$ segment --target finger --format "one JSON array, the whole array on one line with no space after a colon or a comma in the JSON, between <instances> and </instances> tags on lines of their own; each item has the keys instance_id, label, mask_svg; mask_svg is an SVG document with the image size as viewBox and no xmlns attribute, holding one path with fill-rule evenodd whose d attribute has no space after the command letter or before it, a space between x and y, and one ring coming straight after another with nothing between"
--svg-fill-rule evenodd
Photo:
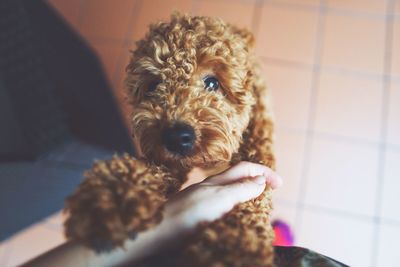
<instances>
[{"instance_id":1,"label":"finger","mask_svg":"<svg viewBox=\"0 0 400 267\"><path fill-rule=\"evenodd\" d=\"M273 183L274 186L278 186L282 184L282 180L273 170L266 166L259 164L243 161L223 172L206 180L207 183L218 184L225 184L230 183L243 178L250 177L254 177L263 175L269 178L268 181Z\"/></svg>"},{"instance_id":2,"label":"finger","mask_svg":"<svg viewBox=\"0 0 400 267\"><path fill-rule=\"evenodd\" d=\"M226 194L231 200L235 204L253 199L257 197L264 191L267 181L267 177L263 176L256 176L256 177L245 179L240 182L230 184L224 186L223 194Z\"/></svg>"},{"instance_id":3,"label":"finger","mask_svg":"<svg viewBox=\"0 0 400 267\"><path fill-rule=\"evenodd\" d=\"M188 216L184 219L190 226L194 225L200 221L212 221L219 218L224 214L230 211L236 204L250 200L260 195L265 188L267 178L263 176L258 176L253 178L244 180L240 182L218 186L208 188L219 188L216 194L214 190L211 190L212 194L208 196L206 201L199 202L194 211L187 214Z\"/></svg>"},{"instance_id":4,"label":"finger","mask_svg":"<svg viewBox=\"0 0 400 267\"><path fill-rule=\"evenodd\" d=\"M267 176L267 180L266 182L273 188L271 189L276 189L282 186L283 185L283 181L281 177L278 175L274 175L276 176Z\"/></svg>"}]
</instances>

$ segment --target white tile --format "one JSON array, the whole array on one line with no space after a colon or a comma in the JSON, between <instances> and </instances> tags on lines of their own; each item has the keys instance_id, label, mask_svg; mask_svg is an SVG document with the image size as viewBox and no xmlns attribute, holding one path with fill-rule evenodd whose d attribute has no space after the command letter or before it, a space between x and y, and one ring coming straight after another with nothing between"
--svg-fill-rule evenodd
<instances>
[{"instance_id":1,"label":"white tile","mask_svg":"<svg viewBox=\"0 0 400 267\"><path fill-rule=\"evenodd\" d=\"M316 137L312 144L310 164L307 180L307 186L305 194L305 202L310 205L333 209L348 212L372 216L374 213L376 197L378 155L378 147L332 140Z\"/></svg>"},{"instance_id":2,"label":"white tile","mask_svg":"<svg viewBox=\"0 0 400 267\"><path fill-rule=\"evenodd\" d=\"M392 219L400 221L400 207L399 203L400 199L400 151L393 151L389 149L385 155L385 160L384 169L382 199L381 216L387 219Z\"/></svg>"},{"instance_id":3,"label":"white tile","mask_svg":"<svg viewBox=\"0 0 400 267\"><path fill-rule=\"evenodd\" d=\"M293 205L287 203L283 203L283 202L278 200L274 200L273 202L274 206L272 214L272 220L274 220L278 219L283 221L288 224L293 231L295 240L296 243L296 235L297 231L296 226L296 207Z\"/></svg>"},{"instance_id":4,"label":"white tile","mask_svg":"<svg viewBox=\"0 0 400 267\"><path fill-rule=\"evenodd\" d=\"M371 256L372 251L373 227L372 222L366 222L344 217L340 217L326 213L321 213L310 211L304 211L301 223L301 228L299 233L297 245L308 248L339 261L350 266L357 267L361 267L370 266Z\"/></svg>"},{"instance_id":5,"label":"white tile","mask_svg":"<svg viewBox=\"0 0 400 267\"><path fill-rule=\"evenodd\" d=\"M313 7L315 8L320 6L320 0L272 0L268 2L270 2L280 4L285 4L291 7L291 8L299 6L306 7Z\"/></svg>"},{"instance_id":6,"label":"white tile","mask_svg":"<svg viewBox=\"0 0 400 267\"><path fill-rule=\"evenodd\" d=\"M382 224L384 225L380 225L379 230L378 244L379 244L377 252L377 267L399 267L399 260L398 253L399 249L400 231L400 225L388 225Z\"/></svg>"},{"instance_id":7,"label":"white tile","mask_svg":"<svg viewBox=\"0 0 400 267\"><path fill-rule=\"evenodd\" d=\"M278 127L284 127L292 129L296 129L305 130L307 127L309 106L310 104L311 80L312 74L311 70L279 66L268 64L264 64L264 68L265 78L272 97L272 107L275 117L275 122Z\"/></svg>"},{"instance_id":8,"label":"white tile","mask_svg":"<svg viewBox=\"0 0 400 267\"><path fill-rule=\"evenodd\" d=\"M378 74L383 72L385 33L385 21L383 17L380 19L373 19L366 16L353 16L332 14L328 13L326 17L322 45L322 61L323 65L334 66L349 69L361 70L366 72Z\"/></svg>"},{"instance_id":9,"label":"white tile","mask_svg":"<svg viewBox=\"0 0 400 267\"><path fill-rule=\"evenodd\" d=\"M238 27L247 28L245 29L251 30L252 28L255 3L256 1L252 0L248 1L230 1L228 6L226 1L222 0L214 0L212 1L198 1L197 4L196 15L201 15L205 16L218 17L224 20L225 22L230 23ZM240 14L240 16L237 15Z\"/></svg>"},{"instance_id":10,"label":"white tile","mask_svg":"<svg viewBox=\"0 0 400 267\"><path fill-rule=\"evenodd\" d=\"M84 5L83 12L79 12L79 26L85 37L86 36L92 36L113 38L124 39L131 26L131 18L133 8L137 8L136 0L119 0L117 5L114 3L107 0L86 0Z\"/></svg>"},{"instance_id":11,"label":"white tile","mask_svg":"<svg viewBox=\"0 0 400 267\"><path fill-rule=\"evenodd\" d=\"M298 199L299 188L303 162L305 139L305 134L281 130L276 131L275 149L277 165L277 171L284 181L283 187L274 190L274 199L279 199L284 201L288 201L292 203L296 203Z\"/></svg>"},{"instance_id":12,"label":"white tile","mask_svg":"<svg viewBox=\"0 0 400 267\"><path fill-rule=\"evenodd\" d=\"M371 141L379 141L380 135L381 112L382 96L382 82L378 80L363 78L356 76L339 74L326 71L322 71L318 89L317 106L315 122L315 130L321 132L346 136L348 137L359 138Z\"/></svg>"},{"instance_id":13,"label":"white tile","mask_svg":"<svg viewBox=\"0 0 400 267\"><path fill-rule=\"evenodd\" d=\"M178 11L182 13L186 13L190 14L192 7L192 1L184 0L167 0L169 1L161 0L154 0L150 1L141 1L140 5L139 10L136 10L137 13L133 27L132 36L129 38L136 41L140 38L144 37L145 34L148 30L150 24L160 21L165 21L169 20L170 16L174 11ZM115 3L109 2L113 5Z\"/></svg>"},{"instance_id":14,"label":"white tile","mask_svg":"<svg viewBox=\"0 0 400 267\"><path fill-rule=\"evenodd\" d=\"M47 228L40 224L37 224L21 232L14 236L10 240L10 244L11 248L8 263L9 266L14 266L19 265L49 250L63 243L65 240L61 232L54 231Z\"/></svg>"},{"instance_id":15,"label":"white tile","mask_svg":"<svg viewBox=\"0 0 400 267\"><path fill-rule=\"evenodd\" d=\"M388 1L382 0L327 0L328 7L331 8L342 10L359 12L368 13L376 15L384 15L386 11L386 5Z\"/></svg>"},{"instance_id":16,"label":"white tile","mask_svg":"<svg viewBox=\"0 0 400 267\"><path fill-rule=\"evenodd\" d=\"M395 6L393 12L394 14L399 15L400 15L400 0L392 0L395 2ZM400 17L397 17L397 19L400 19Z\"/></svg>"},{"instance_id":17,"label":"white tile","mask_svg":"<svg viewBox=\"0 0 400 267\"><path fill-rule=\"evenodd\" d=\"M280 126L293 129L299 129L303 130L307 128L309 105L311 86L311 80L312 74L311 70L306 69L302 69L284 66L278 66L270 64L264 64L264 75L267 85L270 90L272 98L272 108L275 115L275 121L277 126Z\"/></svg>"},{"instance_id":18,"label":"white tile","mask_svg":"<svg viewBox=\"0 0 400 267\"><path fill-rule=\"evenodd\" d=\"M387 142L398 145L400 145L400 82L396 83L393 82L390 89L389 94L389 104L388 125L387 138Z\"/></svg>"},{"instance_id":19,"label":"white tile","mask_svg":"<svg viewBox=\"0 0 400 267\"><path fill-rule=\"evenodd\" d=\"M257 35L257 53L263 56L307 63L313 63L314 57L314 50L317 25L318 11L317 9L308 10L304 9L287 8L284 6L275 5L265 2L262 11L260 23Z\"/></svg>"}]
</instances>

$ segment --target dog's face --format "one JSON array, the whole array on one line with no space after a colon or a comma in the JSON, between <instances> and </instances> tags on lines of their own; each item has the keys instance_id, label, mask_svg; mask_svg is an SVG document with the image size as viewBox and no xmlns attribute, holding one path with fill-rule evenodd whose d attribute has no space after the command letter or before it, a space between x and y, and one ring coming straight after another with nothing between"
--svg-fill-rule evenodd
<instances>
[{"instance_id":1,"label":"dog's face","mask_svg":"<svg viewBox=\"0 0 400 267\"><path fill-rule=\"evenodd\" d=\"M248 46L252 39L250 34L228 25L217 19L174 15L171 22L152 25L149 34L139 42L127 70L128 75L126 81L129 96L134 110L132 115L133 135L147 159L156 163L183 167L206 166L211 163L230 160L233 153L237 152L244 131L249 123L252 108L254 104L252 68Z\"/></svg>"}]
</instances>

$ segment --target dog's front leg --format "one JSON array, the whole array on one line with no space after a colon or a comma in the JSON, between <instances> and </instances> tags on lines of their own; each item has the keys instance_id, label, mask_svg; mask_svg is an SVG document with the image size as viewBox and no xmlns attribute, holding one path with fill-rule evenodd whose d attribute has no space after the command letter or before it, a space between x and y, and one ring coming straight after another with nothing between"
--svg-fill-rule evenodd
<instances>
[{"instance_id":1,"label":"dog's front leg","mask_svg":"<svg viewBox=\"0 0 400 267\"><path fill-rule=\"evenodd\" d=\"M105 250L122 245L127 238L132 237L138 232L148 229L159 223L162 218L162 208L169 194L177 192L181 184L180 180L169 172L166 168L153 165L141 160L133 158L128 155L120 157L115 156L110 161L100 161L95 163L91 170L85 173L85 179L73 194L67 199L65 210L68 215L65 225L65 231L67 238L79 241L97 250Z\"/></svg>"}]
</instances>

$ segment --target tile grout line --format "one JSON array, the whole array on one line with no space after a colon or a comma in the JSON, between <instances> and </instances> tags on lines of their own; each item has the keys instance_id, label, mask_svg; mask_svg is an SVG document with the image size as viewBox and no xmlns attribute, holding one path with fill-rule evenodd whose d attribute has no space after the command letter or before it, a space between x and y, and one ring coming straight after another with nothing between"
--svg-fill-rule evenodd
<instances>
[{"instance_id":1,"label":"tile grout line","mask_svg":"<svg viewBox=\"0 0 400 267\"><path fill-rule=\"evenodd\" d=\"M315 66L312 64L307 63L298 61L284 59L280 58L276 58L265 56L259 56L262 60L264 63L269 64L280 66L295 68L302 68L313 69Z\"/></svg>"},{"instance_id":2,"label":"tile grout line","mask_svg":"<svg viewBox=\"0 0 400 267\"><path fill-rule=\"evenodd\" d=\"M342 75L352 76L356 76L369 79L378 81L382 81L382 76L389 76L395 81L400 82L400 75L387 74L383 73L382 74L369 72L364 70L348 68L330 65L323 65L311 64L303 62L290 60L279 58L275 58L263 56L260 56L263 62L268 65L278 66L308 70L312 70L316 68L320 68L321 70Z\"/></svg>"},{"instance_id":3,"label":"tile grout line","mask_svg":"<svg viewBox=\"0 0 400 267\"><path fill-rule=\"evenodd\" d=\"M338 142L343 144L347 143L348 144L352 144L360 146L368 147L377 148L379 147L380 141L374 141L361 138L351 137L342 135L334 134L328 132L318 131L314 130L313 133L315 137L321 138L327 140Z\"/></svg>"},{"instance_id":4,"label":"tile grout line","mask_svg":"<svg viewBox=\"0 0 400 267\"><path fill-rule=\"evenodd\" d=\"M324 213L332 215L339 217L344 218L361 221L365 223L370 223L374 216L365 214L350 212L352 211L347 211L336 209L329 208L316 205L308 204L304 204L304 209L314 212L320 213Z\"/></svg>"},{"instance_id":5,"label":"tile grout line","mask_svg":"<svg viewBox=\"0 0 400 267\"><path fill-rule=\"evenodd\" d=\"M356 18L362 18L384 20L386 18L385 14L379 14L366 11L362 11L354 10L343 8L332 7L324 0L325 10L326 14L329 14L339 16L344 16ZM301 4L293 2L282 2L274 0L263 0L267 2L272 6L293 9L297 10L301 9L304 11L314 11L318 10L318 7L308 4ZM400 19L400 15L394 15L394 19Z\"/></svg>"},{"instance_id":6,"label":"tile grout line","mask_svg":"<svg viewBox=\"0 0 400 267\"><path fill-rule=\"evenodd\" d=\"M256 0L254 4L253 11L252 21L251 25L251 29L253 33L255 39L257 40L258 35L259 33L262 15L262 13L264 5L264 1L262 0Z\"/></svg>"},{"instance_id":7,"label":"tile grout line","mask_svg":"<svg viewBox=\"0 0 400 267\"><path fill-rule=\"evenodd\" d=\"M349 144L349 143L361 146L369 147L378 148L381 143L380 141L375 141L366 139L336 134L314 130L313 132L314 136L322 139L327 140L338 142L344 144ZM284 126L278 126L276 127L277 131L282 131L287 133L298 134L306 136L310 131L296 128L292 128ZM400 149L400 145L398 145L386 142L386 149L390 149L395 151Z\"/></svg>"},{"instance_id":8,"label":"tile grout line","mask_svg":"<svg viewBox=\"0 0 400 267\"><path fill-rule=\"evenodd\" d=\"M337 16L357 18L357 19L361 18L375 20L379 20L384 21L386 17L385 13L381 14L375 14L370 12L362 11L358 11L342 9L340 8L328 7L328 14L334 15Z\"/></svg>"},{"instance_id":9,"label":"tile grout line","mask_svg":"<svg viewBox=\"0 0 400 267\"><path fill-rule=\"evenodd\" d=\"M319 68L325 72L329 73L338 74L344 76L350 76L369 79L375 81L382 81L382 76L389 76L392 82L400 83L400 75L394 74L385 74L373 73L358 69L353 69L342 67L330 65L319 65L321 66L301 62L297 61L288 60L280 58L276 58L261 56L256 56L265 64L273 66L293 68L304 70L311 70L315 68ZM129 40L114 38L94 36L88 37L93 41L100 43L116 45L121 45L125 46L132 45L136 42L133 40Z\"/></svg>"},{"instance_id":10,"label":"tile grout line","mask_svg":"<svg viewBox=\"0 0 400 267\"><path fill-rule=\"evenodd\" d=\"M377 252L380 246L379 241L381 219L380 215L382 207L384 182L384 172L386 157L386 140L388 128L389 102L389 89L391 80L389 76L386 75L382 77L382 89L381 124L379 157L377 175L377 186L376 191L375 214L372 241L371 266L376 266L378 258ZM386 7L385 38L384 61L383 68L385 74L391 73L391 68L392 46L394 26L394 20L392 12L395 3L394 0L386 1L387 5Z\"/></svg>"},{"instance_id":11,"label":"tile grout line","mask_svg":"<svg viewBox=\"0 0 400 267\"><path fill-rule=\"evenodd\" d=\"M127 45L133 44L135 42L132 40L127 40L124 38L112 37L108 37L92 34L87 34L86 37L92 41L96 42L97 43L112 45L126 44Z\"/></svg>"},{"instance_id":12,"label":"tile grout line","mask_svg":"<svg viewBox=\"0 0 400 267\"><path fill-rule=\"evenodd\" d=\"M312 143L314 135L313 130L315 119L315 113L317 106L317 98L321 68L319 68L322 58L323 39L325 26L326 12L326 5L325 0L320 0L320 5L318 15L316 34L315 39L314 62L316 67L313 70L311 85L310 101L308 113L307 129L307 133L305 140L302 168L300 179L300 186L299 186L297 203L295 221L297 231L296 235L300 236L302 223L304 200L305 202L305 195L307 188L308 177L311 161Z\"/></svg>"},{"instance_id":13,"label":"tile grout line","mask_svg":"<svg viewBox=\"0 0 400 267\"><path fill-rule=\"evenodd\" d=\"M269 3L272 6L283 8L293 9L298 10L308 11L312 12L319 11L320 7L311 4L297 3L295 1L291 2L289 1L285 2L273 0L263 0ZM321 3L321 1L318 2Z\"/></svg>"},{"instance_id":14,"label":"tile grout line","mask_svg":"<svg viewBox=\"0 0 400 267\"><path fill-rule=\"evenodd\" d=\"M317 205L305 204L304 209L315 212L324 213L337 216L338 217L350 219L356 219L363 222L370 223L377 218L375 215L368 215L357 213L344 211L336 209L334 209L318 206ZM386 219L381 218L379 223L387 225L389 224L399 228L400 229L400 220ZM371 266L375 266L377 265L373 265Z\"/></svg>"},{"instance_id":15,"label":"tile grout line","mask_svg":"<svg viewBox=\"0 0 400 267\"><path fill-rule=\"evenodd\" d=\"M191 11L193 15L198 15L198 11L200 8L200 1L198 0L191 0Z\"/></svg>"},{"instance_id":16,"label":"tile grout line","mask_svg":"<svg viewBox=\"0 0 400 267\"><path fill-rule=\"evenodd\" d=\"M333 215L337 217L348 219L355 219L367 223L369 223L376 218L375 215L371 215L356 213L350 211L346 211L338 209L321 206L310 204L304 204L302 209L309 211L319 213L323 213ZM283 198L275 197L275 202L279 205L289 208L296 209L297 202ZM381 220L381 224L392 225L400 228L400 220L390 219L386 219L382 218Z\"/></svg>"},{"instance_id":17,"label":"tile grout line","mask_svg":"<svg viewBox=\"0 0 400 267\"><path fill-rule=\"evenodd\" d=\"M123 54L123 47L130 45L134 42L127 37L131 29L128 29L126 38L121 40L116 38L104 37L92 35L90 34L86 36L82 35L82 38L95 53L99 60L102 58L97 53L94 48L90 43L94 41L95 43L101 42L106 42L120 45L122 50L117 58L114 69L113 75L109 75L112 77L106 77L108 81L109 85L111 89L116 89L117 88L113 88L117 79L118 70L122 64ZM80 29L83 22L84 15L87 10L86 0L80 0L79 5L79 9L77 17L77 24ZM119 114L121 118L125 123L124 111L121 105L117 105ZM128 23L131 23L133 19L132 19L135 9L136 5L140 2L143 0L136 0L133 6L131 13L131 17ZM112 94L115 101L117 101L117 95L115 91L116 90L112 90ZM128 28L129 28L131 24L128 24ZM109 76L105 73L104 71L105 76ZM139 7L140 10L140 4Z\"/></svg>"},{"instance_id":18,"label":"tile grout line","mask_svg":"<svg viewBox=\"0 0 400 267\"><path fill-rule=\"evenodd\" d=\"M143 0L136 0L132 8L129 21L128 22L128 29L127 29L123 43L121 44L121 48L122 48L118 57L114 71L114 73L111 80L114 85L118 83L118 79L120 78L121 70L124 66L122 66L125 53L126 53L125 48L134 42L130 42L130 36L132 36L132 34L135 28L137 20L138 14L142 8L143 2ZM123 116L123 113L122 108L120 108L121 116ZM122 88L113 88L117 90Z\"/></svg>"},{"instance_id":19,"label":"tile grout line","mask_svg":"<svg viewBox=\"0 0 400 267\"><path fill-rule=\"evenodd\" d=\"M79 5L77 17L77 25L79 28L81 27L83 22L84 14L87 10L87 8L86 1L84 0L80 0L79 3Z\"/></svg>"},{"instance_id":20,"label":"tile grout line","mask_svg":"<svg viewBox=\"0 0 400 267\"><path fill-rule=\"evenodd\" d=\"M380 81L382 80L382 77L391 76L396 79L395 75L388 74L384 73L376 73L359 69L341 67L330 65L326 65L321 67L323 68L323 69L330 72L342 75L343 76L356 76L373 80ZM400 75L398 75L398 78L400 82Z\"/></svg>"},{"instance_id":21,"label":"tile grout line","mask_svg":"<svg viewBox=\"0 0 400 267\"><path fill-rule=\"evenodd\" d=\"M343 67L331 65L317 66L317 65L291 60L261 56L259 56L264 63L279 66L286 66L294 68L305 69L313 69L318 67L323 70L342 75L352 76L356 76L366 78L373 80L377 80L381 81L383 76L390 75L393 81L400 82L400 75L390 74L381 74L363 70L359 69L354 69ZM132 45L136 42L128 38L116 38L100 36L92 35L88 35L87 38L93 41L100 43L104 43L117 45L128 46ZM257 26L256 19L253 19L252 26L256 38L259 28L259 21ZM262 5L258 9L257 7L257 3L265 3L266 1L261 0L257 0L255 9L261 10L259 12L255 12L255 16L262 16L256 14L261 12ZM194 6L195 7L199 1L196 0L192 0L192 10L193 14L196 14ZM118 65L118 59L116 64ZM116 69L118 69L117 65ZM114 80L111 81L115 82Z\"/></svg>"},{"instance_id":22,"label":"tile grout line","mask_svg":"<svg viewBox=\"0 0 400 267\"><path fill-rule=\"evenodd\" d=\"M115 63L114 71L113 75L110 75L110 84L115 101L118 101L118 95L122 98L122 102L118 106L118 111L121 118L130 136L132 135L131 130L131 126L129 122L128 124L128 119L125 115L124 106L127 105L127 94L125 88L125 84L123 81L122 86L115 86L120 84L119 79L125 79L126 73L125 68L127 67L123 65L125 52L130 54L130 50L135 42L130 38L132 35L136 26L138 15L142 8L144 0L136 0L133 4L130 14L130 16L124 40L120 45L120 50L119 54ZM134 148L134 139L130 138L131 143Z\"/></svg>"}]
</instances>

